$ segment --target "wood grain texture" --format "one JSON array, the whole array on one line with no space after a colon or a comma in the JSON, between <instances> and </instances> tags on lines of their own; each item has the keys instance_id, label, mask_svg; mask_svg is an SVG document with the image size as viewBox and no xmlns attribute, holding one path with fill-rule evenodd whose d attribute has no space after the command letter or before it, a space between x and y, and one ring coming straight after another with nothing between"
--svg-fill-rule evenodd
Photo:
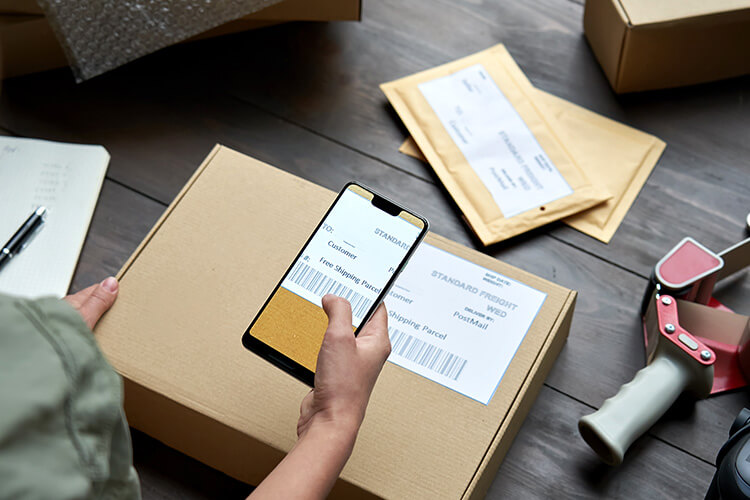
<instances>
[{"instance_id":1,"label":"wood grain texture","mask_svg":"<svg viewBox=\"0 0 750 500\"><path fill-rule=\"evenodd\" d=\"M94 283L98 283L108 276L114 276L156 221L166 207L110 180L104 180L99 200L92 219L70 290L73 293Z\"/></svg>"},{"instance_id":2,"label":"wood grain texture","mask_svg":"<svg viewBox=\"0 0 750 500\"><path fill-rule=\"evenodd\" d=\"M743 391L695 403L681 399L635 448L620 469L601 467L576 432L577 418L599 406L645 364L637 309L651 267L678 239L691 234L716 251L741 238L750 191L750 116L747 111L750 77L696 87L628 96L613 95L581 33L582 4L566 0L541 0L536 3L434 0L365 1L362 23L295 23L167 49L84 84L75 85L64 70L6 81L1 95L0 124L12 134L105 145L113 157L73 284L73 291L115 272L217 141L336 191L353 177L427 214L436 233L478 248L454 204L427 165L396 152L406 134L377 85L503 42L537 87L657 135L668 142L667 150L610 245L604 245L558 223L483 250L491 255L580 292L571 335L491 489L489 498L609 497L614 498L702 497L710 479L712 462L737 411L750 402ZM145 498L243 497L249 489L137 433L134 438L136 465L141 473ZM721 296L747 314L750 280L745 276L727 285Z\"/></svg>"},{"instance_id":3,"label":"wood grain texture","mask_svg":"<svg viewBox=\"0 0 750 500\"><path fill-rule=\"evenodd\" d=\"M524 425L488 493L487 499L541 499L564 498L651 499L702 499L713 474L713 467L670 446L647 436L636 441L631 448L629 459L617 469L600 464L573 429L578 418L588 412L588 408L546 387L541 392Z\"/></svg>"},{"instance_id":4,"label":"wood grain texture","mask_svg":"<svg viewBox=\"0 0 750 500\"><path fill-rule=\"evenodd\" d=\"M183 454L136 430L131 429L134 452L134 461L142 486L143 499L161 499L204 500L221 498L226 499L243 499L254 489Z\"/></svg>"}]
</instances>

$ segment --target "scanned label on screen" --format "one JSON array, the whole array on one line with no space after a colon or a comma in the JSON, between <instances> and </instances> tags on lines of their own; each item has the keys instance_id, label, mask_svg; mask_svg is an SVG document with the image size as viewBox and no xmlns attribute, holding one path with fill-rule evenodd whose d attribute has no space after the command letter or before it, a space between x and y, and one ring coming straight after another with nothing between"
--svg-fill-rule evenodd
<instances>
[{"instance_id":1,"label":"scanned label on screen","mask_svg":"<svg viewBox=\"0 0 750 500\"><path fill-rule=\"evenodd\" d=\"M484 404L488 404L515 354L546 298L545 293L423 242L417 250L385 300L389 316L389 331L392 347L390 361Z\"/></svg>"},{"instance_id":2,"label":"scanned label on screen","mask_svg":"<svg viewBox=\"0 0 750 500\"><path fill-rule=\"evenodd\" d=\"M421 232L419 228L399 217L393 216L373 207L370 201L346 189L280 285L284 288L316 305L321 307L321 298L327 294L333 294L347 299L352 304L353 326L358 327L407 253Z\"/></svg>"},{"instance_id":3,"label":"scanned label on screen","mask_svg":"<svg viewBox=\"0 0 750 500\"><path fill-rule=\"evenodd\" d=\"M529 128L481 64L476 64L448 76L422 83L418 87L465 158L487 188L506 219L573 193L572 189L541 147Z\"/></svg>"}]
</instances>

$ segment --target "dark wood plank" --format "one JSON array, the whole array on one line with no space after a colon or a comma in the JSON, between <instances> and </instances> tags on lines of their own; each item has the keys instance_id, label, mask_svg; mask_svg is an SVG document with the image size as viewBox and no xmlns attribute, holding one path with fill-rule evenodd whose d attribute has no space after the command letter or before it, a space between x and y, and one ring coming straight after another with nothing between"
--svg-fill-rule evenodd
<instances>
[{"instance_id":1,"label":"dark wood plank","mask_svg":"<svg viewBox=\"0 0 750 500\"><path fill-rule=\"evenodd\" d=\"M139 475L144 500L169 499L194 500L207 499L245 499L253 489L253 487L240 482L185 455L138 431L131 429L134 453L134 464Z\"/></svg>"},{"instance_id":2,"label":"dark wood plank","mask_svg":"<svg viewBox=\"0 0 750 500\"><path fill-rule=\"evenodd\" d=\"M635 442L628 460L616 470L601 464L578 436L575 427L578 418L588 412L588 408L548 388L543 388L487 495L488 499L606 498L611 499L703 499L713 474L713 467L649 436Z\"/></svg>"},{"instance_id":3,"label":"dark wood plank","mask_svg":"<svg viewBox=\"0 0 750 500\"><path fill-rule=\"evenodd\" d=\"M210 131L210 118L191 105L194 90L189 86L177 87L177 96L169 89L175 86L168 78L162 81L155 79L149 84L143 84L149 80L142 73L108 75L80 85L74 83L67 69L10 80L4 84L0 117L0 123L15 134L44 139L105 145L112 156L107 176L162 202L169 203L215 143Z\"/></svg>"},{"instance_id":4,"label":"dark wood plank","mask_svg":"<svg viewBox=\"0 0 750 500\"><path fill-rule=\"evenodd\" d=\"M164 205L151 200L131 190L108 180L104 181L99 199L70 289L72 293L102 280L108 276L116 274L144 237L165 209Z\"/></svg>"}]
</instances>

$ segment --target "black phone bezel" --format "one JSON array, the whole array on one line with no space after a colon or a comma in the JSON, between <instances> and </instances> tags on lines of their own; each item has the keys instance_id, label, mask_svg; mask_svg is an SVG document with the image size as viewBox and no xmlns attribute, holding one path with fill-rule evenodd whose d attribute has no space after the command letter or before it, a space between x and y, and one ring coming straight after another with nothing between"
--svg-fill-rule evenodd
<instances>
[{"instance_id":1,"label":"black phone bezel","mask_svg":"<svg viewBox=\"0 0 750 500\"><path fill-rule=\"evenodd\" d=\"M313 237L320 229L323 223L346 190L353 185L360 187L374 196L371 202L375 207L388 213L396 209L406 212L422 221L424 225L421 231L391 277L355 332L356 337L385 297L416 249L422 241L429 229L429 223L426 218L390 200L368 187L357 182L351 181L344 186L303 245L242 336L242 344L247 349L311 387L314 387L314 372L308 369L250 334L251 329L285 279L297 260L301 257L305 249Z\"/></svg>"}]
</instances>

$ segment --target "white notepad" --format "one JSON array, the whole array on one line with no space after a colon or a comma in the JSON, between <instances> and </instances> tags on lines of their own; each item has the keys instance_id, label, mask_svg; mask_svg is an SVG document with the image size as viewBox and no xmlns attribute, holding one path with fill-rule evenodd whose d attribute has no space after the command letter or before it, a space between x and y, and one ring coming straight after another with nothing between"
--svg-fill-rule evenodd
<instances>
[{"instance_id":1,"label":"white notepad","mask_svg":"<svg viewBox=\"0 0 750 500\"><path fill-rule=\"evenodd\" d=\"M110 158L109 154L103 146L68 144L32 139L0 137L0 246L4 244L36 208L43 204L48 210L46 222L27 247L0 270L0 293L31 297L50 295L61 297L67 293L98 197Z\"/></svg>"}]
</instances>

